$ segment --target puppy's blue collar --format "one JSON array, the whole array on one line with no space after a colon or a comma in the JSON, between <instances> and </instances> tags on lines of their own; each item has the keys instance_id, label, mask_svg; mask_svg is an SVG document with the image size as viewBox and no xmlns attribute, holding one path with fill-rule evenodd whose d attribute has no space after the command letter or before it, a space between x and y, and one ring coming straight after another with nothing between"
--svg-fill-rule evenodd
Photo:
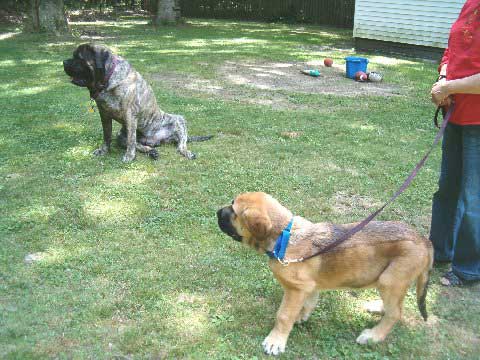
<instances>
[{"instance_id":1,"label":"puppy's blue collar","mask_svg":"<svg viewBox=\"0 0 480 360\"><path fill-rule=\"evenodd\" d=\"M276 241L273 251L266 251L266 253L270 258L279 260L283 260L285 256L286 250L287 249L293 223L293 216L291 220L289 223L279 236Z\"/></svg>"}]
</instances>

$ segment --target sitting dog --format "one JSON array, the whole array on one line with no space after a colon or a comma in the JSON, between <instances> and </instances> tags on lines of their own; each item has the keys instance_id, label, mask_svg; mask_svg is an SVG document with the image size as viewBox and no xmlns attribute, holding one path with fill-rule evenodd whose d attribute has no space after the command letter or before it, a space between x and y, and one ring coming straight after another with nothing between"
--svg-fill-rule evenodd
<instances>
[{"instance_id":1,"label":"sitting dog","mask_svg":"<svg viewBox=\"0 0 480 360\"><path fill-rule=\"evenodd\" d=\"M64 61L64 71L72 78L71 82L77 86L89 88L91 98L95 100L101 117L104 141L100 148L94 151L94 155L104 155L109 151L112 134L112 119L118 121L122 126L118 139L121 146L127 148L123 158L124 163L131 161L135 158L136 150L148 154L154 158L158 158L158 152L153 148L163 143L175 142L179 153L189 159L195 159L195 154L187 150L187 141L201 141L208 140L212 136L187 137L186 120L180 115L168 114L160 110L153 92L151 88L137 71L135 71L127 61L115 55L107 48L99 45L89 44L82 44L74 51L73 58Z\"/></svg>"},{"instance_id":2,"label":"sitting dog","mask_svg":"<svg viewBox=\"0 0 480 360\"><path fill-rule=\"evenodd\" d=\"M234 239L272 256L272 252L276 246L278 237L282 238L285 231L289 231L290 236L283 263L274 259L269 260L269 265L274 275L284 289L283 300L277 313L275 325L263 343L264 352L274 355L284 352L287 340L294 323L307 320L316 306L319 290L350 288L377 288L383 301L383 318L374 328L363 330L356 340L359 344L375 343L383 341L394 325L401 317L404 298L411 283L416 280L417 303L425 321L427 317L425 300L429 275L433 262L433 248L430 242L416 233L412 228L402 222L372 222L360 231L329 251L304 261L301 259L317 253L357 224L340 225L329 223L313 223L299 216L295 216L275 199L265 193L256 192L240 194L231 204L217 211L219 229Z\"/></svg>"}]
</instances>

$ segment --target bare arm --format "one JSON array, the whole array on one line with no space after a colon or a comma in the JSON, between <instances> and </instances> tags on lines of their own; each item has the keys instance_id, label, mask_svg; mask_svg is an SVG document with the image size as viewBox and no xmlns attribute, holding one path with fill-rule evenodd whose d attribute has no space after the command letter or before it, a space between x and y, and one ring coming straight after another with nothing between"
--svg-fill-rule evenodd
<instances>
[{"instance_id":1,"label":"bare arm","mask_svg":"<svg viewBox=\"0 0 480 360\"><path fill-rule=\"evenodd\" d=\"M467 77L459 79L447 81L444 85L446 88L449 95L458 93L469 94L480 94L480 73Z\"/></svg>"},{"instance_id":2,"label":"bare arm","mask_svg":"<svg viewBox=\"0 0 480 360\"><path fill-rule=\"evenodd\" d=\"M438 105L442 103L447 97L453 94L461 93L466 94L480 94L480 73L471 76L459 79L446 81L440 81L434 84L431 91L432 99L433 102Z\"/></svg>"},{"instance_id":3,"label":"bare arm","mask_svg":"<svg viewBox=\"0 0 480 360\"><path fill-rule=\"evenodd\" d=\"M447 64L445 64L447 63L443 64L440 70L439 75L442 76L446 76L447 72Z\"/></svg>"}]
</instances>

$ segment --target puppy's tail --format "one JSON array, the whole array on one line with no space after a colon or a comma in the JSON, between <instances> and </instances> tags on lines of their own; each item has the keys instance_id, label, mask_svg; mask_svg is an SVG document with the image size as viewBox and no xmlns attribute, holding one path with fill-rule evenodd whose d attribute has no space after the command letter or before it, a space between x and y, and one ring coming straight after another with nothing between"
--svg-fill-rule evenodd
<instances>
[{"instance_id":1,"label":"puppy's tail","mask_svg":"<svg viewBox=\"0 0 480 360\"><path fill-rule=\"evenodd\" d=\"M212 136L214 135L208 135L206 136L188 136L188 138L187 142L200 142L209 140L214 137Z\"/></svg>"},{"instance_id":2,"label":"puppy's tail","mask_svg":"<svg viewBox=\"0 0 480 360\"><path fill-rule=\"evenodd\" d=\"M420 312L424 320L427 321L428 316L426 306L426 299L429 282L430 273L433 266L433 249L430 244L428 249L429 255L428 264L419 276L418 275L416 286L417 304Z\"/></svg>"},{"instance_id":3,"label":"puppy's tail","mask_svg":"<svg viewBox=\"0 0 480 360\"><path fill-rule=\"evenodd\" d=\"M421 314L424 320L427 321L428 316L426 306L426 300L427 292L429 281L429 271L425 271L421 273L417 279L416 289L417 299L417 304Z\"/></svg>"}]
</instances>

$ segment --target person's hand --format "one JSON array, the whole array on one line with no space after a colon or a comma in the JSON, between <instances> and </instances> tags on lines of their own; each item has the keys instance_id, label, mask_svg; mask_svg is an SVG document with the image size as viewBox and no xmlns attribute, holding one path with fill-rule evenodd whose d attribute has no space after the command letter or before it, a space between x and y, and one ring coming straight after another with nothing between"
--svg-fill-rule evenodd
<instances>
[{"instance_id":1,"label":"person's hand","mask_svg":"<svg viewBox=\"0 0 480 360\"><path fill-rule=\"evenodd\" d=\"M443 100L439 105L439 106L443 107L447 107L447 108L451 105L453 101L451 96L449 96Z\"/></svg>"},{"instance_id":2,"label":"person's hand","mask_svg":"<svg viewBox=\"0 0 480 360\"><path fill-rule=\"evenodd\" d=\"M438 106L447 106L451 104L451 98L448 96L452 95L449 93L447 83L448 83L446 79L442 79L433 84L431 91L432 102L436 104Z\"/></svg>"}]
</instances>

